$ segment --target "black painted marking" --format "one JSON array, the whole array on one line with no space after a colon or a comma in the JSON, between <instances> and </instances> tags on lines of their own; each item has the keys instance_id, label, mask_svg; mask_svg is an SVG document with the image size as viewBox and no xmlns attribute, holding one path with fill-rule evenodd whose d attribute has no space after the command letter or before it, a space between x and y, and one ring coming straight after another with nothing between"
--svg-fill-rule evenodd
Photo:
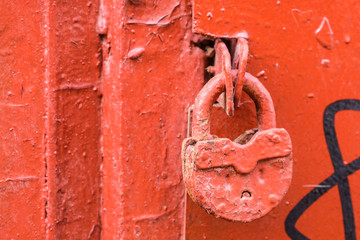
<instances>
[{"instance_id":1,"label":"black painted marking","mask_svg":"<svg viewBox=\"0 0 360 240\"><path fill-rule=\"evenodd\" d=\"M352 240L356 239L354 213L349 184L347 176L355 172L360 169L360 157L348 164L344 165L336 134L334 123L335 119L335 114L344 110L351 110L360 111L360 100L350 99L346 99L337 101L331 104L325 109L323 117L323 127L327 145L334 169L334 173L318 185L323 187L316 187L307 194L290 212L285 221L285 230L289 237L295 240L307 240L308 238L296 229L295 224L302 214L316 201L324 194L336 185L338 186L341 203L345 233L345 240Z\"/></svg>"}]
</instances>

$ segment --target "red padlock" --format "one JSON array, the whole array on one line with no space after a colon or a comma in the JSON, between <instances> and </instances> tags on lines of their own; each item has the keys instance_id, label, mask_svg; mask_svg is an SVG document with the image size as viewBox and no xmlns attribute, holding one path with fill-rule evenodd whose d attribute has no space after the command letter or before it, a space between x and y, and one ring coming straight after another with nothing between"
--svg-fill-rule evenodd
<instances>
[{"instance_id":1,"label":"red padlock","mask_svg":"<svg viewBox=\"0 0 360 240\"><path fill-rule=\"evenodd\" d=\"M268 92L258 79L246 72L243 89L254 101L257 109L258 129L246 132L239 137L234 142L226 138L218 138L210 134L210 112L213 104L225 88L224 75L220 73L214 77L205 85L196 98L193 113L192 137L185 139L182 147L183 175L187 191L192 199L194 201L208 212L218 217L236 221L249 222L263 216L279 204L290 186L292 175L292 145L289 135L284 128L276 128L275 113L272 100Z\"/></svg>"}]
</instances>

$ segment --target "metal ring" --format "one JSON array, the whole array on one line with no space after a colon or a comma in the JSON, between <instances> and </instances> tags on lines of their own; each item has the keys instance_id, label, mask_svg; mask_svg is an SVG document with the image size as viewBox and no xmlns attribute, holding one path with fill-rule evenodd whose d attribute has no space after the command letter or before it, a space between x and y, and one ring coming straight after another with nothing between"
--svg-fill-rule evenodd
<instances>
[{"instance_id":1,"label":"metal ring","mask_svg":"<svg viewBox=\"0 0 360 240\"><path fill-rule=\"evenodd\" d=\"M193 115L192 136L194 140L199 141L199 140L212 139L212 135L210 133L210 115L213 104L219 96L225 89L225 77L223 73L220 73L209 80L201 90L195 100ZM243 89L252 99L256 105L258 126L259 131L277 127L276 126L276 118L272 99L269 93L259 80L255 77L248 73L245 72ZM242 94L240 91L236 91L236 97Z\"/></svg>"}]
</instances>

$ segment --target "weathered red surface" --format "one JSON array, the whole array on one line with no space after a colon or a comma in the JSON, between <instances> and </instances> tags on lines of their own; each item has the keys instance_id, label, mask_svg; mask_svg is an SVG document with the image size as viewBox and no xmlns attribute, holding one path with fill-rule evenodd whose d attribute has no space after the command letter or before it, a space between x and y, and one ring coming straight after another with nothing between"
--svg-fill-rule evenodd
<instances>
[{"instance_id":1,"label":"weathered red surface","mask_svg":"<svg viewBox=\"0 0 360 240\"><path fill-rule=\"evenodd\" d=\"M28 3L26 9L24 3L17 1L0 1L0 111L1 115L0 122L0 133L1 137L0 152L0 231L2 239L44 239L45 233L45 199L44 185L45 179L44 136L46 132L44 122L46 102L44 94L45 82L44 84L45 73L41 62L44 58L44 39L42 34L44 21L41 13L35 10L42 10L42 1L32 1Z\"/></svg>"},{"instance_id":2,"label":"weathered red surface","mask_svg":"<svg viewBox=\"0 0 360 240\"><path fill-rule=\"evenodd\" d=\"M253 100L257 107L259 131L242 134L235 143L226 138L221 138L211 135L210 126L211 121L210 114L213 104L218 97L226 88L226 75L222 71L209 80L196 97L194 107L192 120L192 137L184 139L182 147L183 175L187 191L194 201L208 212L216 216L235 221L250 222L265 215L279 203L287 191L291 182L292 170L291 141L288 133L284 129L276 128L274 107L270 95L258 79L246 73L243 87L238 85L239 90L243 89ZM234 80L230 79L232 85ZM237 96L241 96L238 92Z\"/></svg>"},{"instance_id":3,"label":"weathered red surface","mask_svg":"<svg viewBox=\"0 0 360 240\"><path fill-rule=\"evenodd\" d=\"M198 169L204 169L233 166L237 172L247 174L251 172L256 166L259 161L274 158L282 157L290 155L291 151L291 142L288 133L283 129L269 129L267 130L258 132L252 137L250 141L245 144L237 144L226 138L218 139L214 139L215 141L210 140L199 143L195 146L195 164Z\"/></svg>"},{"instance_id":4,"label":"weathered red surface","mask_svg":"<svg viewBox=\"0 0 360 240\"><path fill-rule=\"evenodd\" d=\"M99 238L101 211L102 239L176 239L184 236L184 190L181 177L180 144L186 133L186 110L203 84L203 70L207 65L203 51L189 42L198 40L191 34L191 2L172 0L162 1L103 1L108 13L97 17L98 1L4 1L0 2L0 107L1 116L0 183L0 233L4 239L54 239ZM230 222L212 217L189 200L186 209L186 239L237 239L241 236L250 239L288 239L285 229L285 219L303 197L334 172L324 135L323 112L328 105L340 99L359 99L360 86L357 77L360 73L358 66L360 43L358 35L360 3L354 0L346 1L231 1L223 11L219 1L200 0L208 3L203 10L206 24L198 25L197 30L217 36L248 35L250 53L247 71L258 76L272 95L277 115L277 125L288 130L292 139L294 155L294 175L291 188L282 203L265 217L247 224ZM339 192L347 181L343 179L311 205L301 216L295 227L310 239L341 239L354 229L359 239L360 201L358 186L360 174L356 172L348 177L356 228L344 227L343 207L348 208L349 202L341 203L349 194ZM217 108L212 109L212 133L222 137L236 138L240 132L256 127L255 106L245 95L242 102L231 119L225 116L223 109ZM349 166L360 154L360 112L347 110L336 114L335 123L336 134L341 151L341 161ZM99 121L101 87L98 86L101 63L98 52L99 37L95 31L95 23L98 19L102 42L104 63L102 71L104 96L102 121L104 161L101 166ZM100 175L103 169L103 198L100 204ZM215 10L208 15L210 6Z\"/></svg>"},{"instance_id":5,"label":"weathered red surface","mask_svg":"<svg viewBox=\"0 0 360 240\"><path fill-rule=\"evenodd\" d=\"M186 136L186 113L196 94L203 84L204 52L191 44L191 7L189 2L176 0L162 1L104 1L103 11L99 21L99 31L104 37L103 45L105 50L103 73L103 117L102 121L103 131L103 188L102 235L103 239L180 239L184 237L185 193L181 170L180 147L182 139Z\"/></svg>"},{"instance_id":6,"label":"weathered red surface","mask_svg":"<svg viewBox=\"0 0 360 240\"><path fill-rule=\"evenodd\" d=\"M48 52L45 56L47 88L45 92L47 99L47 116L46 124L48 129L46 153L48 200L46 207L47 215L47 238L52 239L56 238L63 239L98 239L100 235L100 166L101 162L100 147L100 102L101 98L100 85L100 43L96 28L98 5L97 1L80 0L82 1L48 1L46 19L48 25L47 42L45 47Z\"/></svg>"},{"instance_id":7,"label":"weathered red surface","mask_svg":"<svg viewBox=\"0 0 360 240\"><path fill-rule=\"evenodd\" d=\"M213 66L215 74L223 74L223 80L225 83L225 90L219 97L217 101L223 106L227 114L231 117L234 113L234 87L233 80L231 74L232 67L231 58L229 51L226 46L224 42L219 39L217 39L214 46L215 52L214 66Z\"/></svg>"},{"instance_id":8,"label":"weathered red surface","mask_svg":"<svg viewBox=\"0 0 360 240\"><path fill-rule=\"evenodd\" d=\"M216 36L231 35L246 31L249 37L249 60L247 71L258 76L271 94L275 107L277 118L277 126L285 128L289 132L293 144L294 168L292 184L281 204L266 216L250 223L236 223L216 218L208 214L191 201L187 201L186 239L237 239L241 238L248 239L290 239L285 230L285 220L291 211L303 197L334 172L324 135L323 114L327 106L340 99L359 99L360 84L356 77L360 74L358 66L360 45L358 33L354 30L360 27L358 14L360 5L357 1L334 1L330 3L319 1L220 1L195 0L195 5L206 3L203 7L197 9L203 14L193 16L200 21L194 26L196 31L212 34ZM335 186L313 203L302 215L296 224L296 228L309 239L345 239L344 220L349 216L343 216L340 198L339 187ZM359 130L360 112L346 110L336 114L335 127L344 164L349 164L360 155L360 145ZM212 134L222 137L236 138L239 132L254 127L255 112L247 116L235 114L239 112L250 112L255 108L245 96L243 103L232 118L225 117L223 109L214 109L211 124ZM356 172L348 177L350 185L356 236L360 237L359 223L360 219L359 209L360 193L358 189L360 174ZM212 11L212 19L208 20L206 16L208 11ZM222 15L223 3L226 9ZM238 6L230 8L229 4ZM327 190L327 185L321 187ZM349 229L349 224L345 228Z\"/></svg>"},{"instance_id":9,"label":"weathered red surface","mask_svg":"<svg viewBox=\"0 0 360 240\"><path fill-rule=\"evenodd\" d=\"M234 86L236 87L238 95L238 100L240 100L244 80L244 76L246 68L248 56L248 45L247 40L243 38L233 39L230 45L230 51L222 40L218 38L215 42L215 51L214 66L208 66L206 69L207 71L216 75L223 72L225 76L225 86L226 91L220 95L217 101L226 111L227 115L232 116L234 113L234 109L235 105L233 101L234 101ZM229 51L234 56L231 58ZM231 75L235 75L235 76L232 79Z\"/></svg>"},{"instance_id":10,"label":"weathered red surface","mask_svg":"<svg viewBox=\"0 0 360 240\"><path fill-rule=\"evenodd\" d=\"M0 107L2 115L0 122L1 127L0 174L0 231L3 239L100 239L100 166L101 160L99 152L100 128L100 101L98 87L100 74L99 67L99 38L95 29L98 5L96 1L1 1L0 6L0 28L1 94Z\"/></svg>"}]
</instances>

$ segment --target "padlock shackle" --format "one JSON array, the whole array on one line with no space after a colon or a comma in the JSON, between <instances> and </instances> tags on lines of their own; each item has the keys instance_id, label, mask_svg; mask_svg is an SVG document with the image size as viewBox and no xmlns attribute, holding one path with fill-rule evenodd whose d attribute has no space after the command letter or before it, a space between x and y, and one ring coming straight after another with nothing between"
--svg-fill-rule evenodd
<instances>
[{"instance_id":1,"label":"padlock shackle","mask_svg":"<svg viewBox=\"0 0 360 240\"><path fill-rule=\"evenodd\" d=\"M254 102L256 107L258 124L258 130L260 131L269 129L276 128L276 115L272 99L270 94L263 84L259 81L260 80L249 73L245 73L243 90L245 91ZM237 100L240 101L240 99L237 95L241 96L240 91L235 91L235 99L239 99Z\"/></svg>"},{"instance_id":2,"label":"padlock shackle","mask_svg":"<svg viewBox=\"0 0 360 240\"><path fill-rule=\"evenodd\" d=\"M192 138L197 141L201 140L212 139L210 132L210 115L213 104L219 96L225 89L225 75L222 73L216 75L206 83L204 87L200 91L195 100L193 113L192 134ZM245 73L244 80L243 91L245 91L255 103L257 114L258 129L260 131L276 127L276 117L273 102L269 93L267 90L257 78L248 73ZM241 97L241 90L239 91L235 91L235 98Z\"/></svg>"}]
</instances>

